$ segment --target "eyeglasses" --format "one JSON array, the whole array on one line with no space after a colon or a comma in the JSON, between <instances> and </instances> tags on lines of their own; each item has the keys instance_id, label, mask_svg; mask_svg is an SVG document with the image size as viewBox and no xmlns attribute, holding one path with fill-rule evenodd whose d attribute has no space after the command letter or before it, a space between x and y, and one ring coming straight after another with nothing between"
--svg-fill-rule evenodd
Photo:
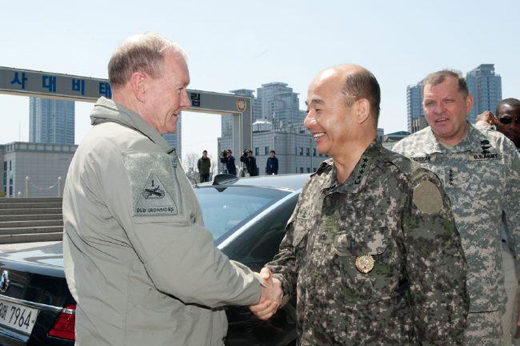
<instances>
[{"instance_id":1,"label":"eyeglasses","mask_svg":"<svg viewBox=\"0 0 520 346\"><path fill-rule=\"evenodd\" d=\"M503 124L511 124L513 122L513 118L509 117L500 117L498 120ZM518 125L520 125L520 117L515 117L515 123Z\"/></svg>"}]
</instances>

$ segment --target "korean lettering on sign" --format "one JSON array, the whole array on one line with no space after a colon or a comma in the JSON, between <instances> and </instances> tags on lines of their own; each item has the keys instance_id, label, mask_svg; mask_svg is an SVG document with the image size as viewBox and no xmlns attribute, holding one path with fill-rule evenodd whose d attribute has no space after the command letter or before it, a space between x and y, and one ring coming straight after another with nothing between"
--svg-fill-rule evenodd
<instances>
[{"instance_id":1,"label":"korean lettering on sign","mask_svg":"<svg viewBox=\"0 0 520 346\"><path fill-rule=\"evenodd\" d=\"M74 91L78 92L82 95L85 95L85 80L73 78L71 84L72 82L71 88L72 86L72 91Z\"/></svg>"},{"instance_id":2,"label":"korean lettering on sign","mask_svg":"<svg viewBox=\"0 0 520 346\"><path fill-rule=\"evenodd\" d=\"M111 98L112 94L110 84L106 82L99 82L99 94L104 96L107 98Z\"/></svg>"},{"instance_id":3,"label":"korean lettering on sign","mask_svg":"<svg viewBox=\"0 0 520 346\"><path fill-rule=\"evenodd\" d=\"M190 98L192 106L193 107L200 107L200 93L190 93Z\"/></svg>"},{"instance_id":4,"label":"korean lettering on sign","mask_svg":"<svg viewBox=\"0 0 520 346\"><path fill-rule=\"evenodd\" d=\"M21 87L21 89L25 89L25 83L27 80L27 78L25 72L19 73L21 72L16 72L15 71L13 80L11 81L11 85L19 84ZM20 77L21 74L21 79Z\"/></svg>"},{"instance_id":5,"label":"korean lettering on sign","mask_svg":"<svg viewBox=\"0 0 520 346\"><path fill-rule=\"evenodd\" d=\"M44 75L42 77L42 87L45 88L51 92L56 92L56 76Z\"/></svg>"}]
</instances>

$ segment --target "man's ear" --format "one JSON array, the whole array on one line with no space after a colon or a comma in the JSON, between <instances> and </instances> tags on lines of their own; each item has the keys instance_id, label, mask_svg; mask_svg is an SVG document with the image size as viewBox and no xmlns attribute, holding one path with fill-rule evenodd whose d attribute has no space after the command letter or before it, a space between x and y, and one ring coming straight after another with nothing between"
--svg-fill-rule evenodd
<instances>
[{"instance_id":1,"label":"man's ear","mask_svg":"<svg viewBox=\"0 0 520 346\"><path fill-rule=\"evenodd\" d=\"M465 101L466 113L468 115L470 114L472 106L473 106L474 99L472 94L468 94Z\"/></svg>"},{"instance_id":2,"label":"man's ear","mask_svg":"<svg viewBox=\"0 0 520 346\"><path fill-rule=\"evenodd\" d=\"M368 100L363 98L355 102L355 107L354 109L357 123L360 124L366 122L370 115L370 104Z\"/></svg>"},{"instance_id":3,"label":"man's ear","mask_svg":"<svg viewBox=\"0 0 520 346\"><path fill-rule=\"evenodd\" d=\"M130 82L132 89L133 92L136 99L141 102L144 102L146 98L146 94L147 90L146 85L147 78L146 74L145 74L141 72L134 72L131 77Z\"/></svg>"}]
</instances>

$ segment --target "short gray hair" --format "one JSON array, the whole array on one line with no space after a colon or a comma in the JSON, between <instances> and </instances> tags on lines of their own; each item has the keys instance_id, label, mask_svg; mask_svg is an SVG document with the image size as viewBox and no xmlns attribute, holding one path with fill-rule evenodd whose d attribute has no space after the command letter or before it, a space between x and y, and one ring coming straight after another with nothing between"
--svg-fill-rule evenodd
<instances>
[{"instance_id":1,"label":"short gray hair","mask_svg":"<svg viewBox=\"0 0 520 346\"><path fill-rule=\"evenodd\" d=\"M422 90L424 94L424 89L426 85L430 85L435 86L440 84L444 82L447 77L452 77L456 79L458 84L458 91L462 93L465 99L469 94L469 90L466 82L460 71L448 69L444 69L430 74L424 79L422 85Z\"/></svg>"},{"instance_id":2,"label":"short gray hair","mask_svg":"<svg viewBox=\"0 0 520 346\"><path fill-rule=\"evenodd\" d=\"M119 46L110 59L108 66L108 71L109 81L113 89L123 86L129 81L132 74L136 72L143 72L153 78L158 78L162 71L165 53L171 51L179 55L179 57L187 61L187 55L183 49L175 43L156 33L146 33L132 36L127 39Z\"/></svg>"}]
</instances>

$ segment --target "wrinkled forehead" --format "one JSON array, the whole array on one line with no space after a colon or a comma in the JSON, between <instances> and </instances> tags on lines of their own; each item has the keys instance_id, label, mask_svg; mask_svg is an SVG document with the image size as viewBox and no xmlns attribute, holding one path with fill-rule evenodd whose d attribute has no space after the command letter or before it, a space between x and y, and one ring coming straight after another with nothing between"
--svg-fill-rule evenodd
<instances>
[{"instance_id":1,"label":"wrinkled forehead","mask_svg":"<svg viewBox=\"0 0 520 346\"><path fill-rule=\"evenodd\" d=\"M457 81L453 78L448 77L442 82L438 84L426 84L424 88L423 98L431 97L444 96L449 96L447 95L453 96L459 94L462 96L462 94L458 88Z\"/></svg>"}]
</instances>

